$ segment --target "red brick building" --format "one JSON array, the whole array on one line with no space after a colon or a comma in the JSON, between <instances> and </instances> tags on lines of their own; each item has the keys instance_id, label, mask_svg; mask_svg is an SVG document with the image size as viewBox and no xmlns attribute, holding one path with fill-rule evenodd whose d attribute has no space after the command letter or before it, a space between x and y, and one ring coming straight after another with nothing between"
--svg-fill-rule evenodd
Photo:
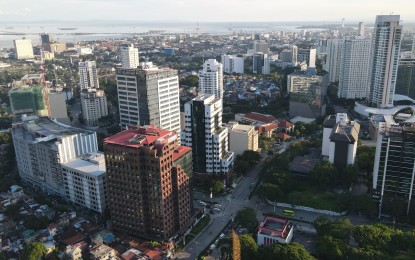
<instances>
[{"instance_id":1,"label":"red brick building","mask_svg":"<svg viewBox=\"0 0 415 260\"><path fill-rule=\"evenodd\" d=\"M176 234L184 232L191 225L191 185L192 157L191 148L178 145L177 135L171 131L158 129L151 125L121 132L104 140L104 149L107 171L108 204L111 214L114 231L138 237L160 241L167 240Z\"/></svg>"}]
</instances>

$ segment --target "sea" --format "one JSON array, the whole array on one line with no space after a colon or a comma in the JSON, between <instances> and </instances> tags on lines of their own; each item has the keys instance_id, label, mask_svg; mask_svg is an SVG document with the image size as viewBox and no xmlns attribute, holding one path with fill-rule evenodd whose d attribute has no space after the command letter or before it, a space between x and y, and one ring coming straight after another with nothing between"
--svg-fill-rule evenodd
<instances>
[{"instance_id":1,"label":"sea","mask_svg":"<svg viewBox=\"0 0 415 260\"><path fill-rule=\"evenodd\" d=\"M13 40L24 38L31 39L34 46L40 44L40 33L49 33L54 35L54 40L58 42L78 42L96 40L123 38L129 37L135 34L151 31L163 31L167 33L205 33L214 34L245 33L257 33L287 31L299 31L304 30L304 23L270 22L237 22L233 23L225 22L203 22L199 23L193 22L126 22L112 21L66 22L59 21L35 22L0 22L0 49L13 47ZM318 28L318 25L311 25L314 30L326 30L323 28Z\"/></svg>"}]
</instances>

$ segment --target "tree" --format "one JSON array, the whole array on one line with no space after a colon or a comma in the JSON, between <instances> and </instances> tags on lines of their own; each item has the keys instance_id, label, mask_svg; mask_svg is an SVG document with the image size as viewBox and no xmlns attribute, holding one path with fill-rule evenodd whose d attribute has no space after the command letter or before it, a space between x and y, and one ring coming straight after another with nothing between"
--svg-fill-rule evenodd
<instances>
[{"instance_id":1,"label":"tree","mask_svg":"<svg viewBox=\"0 0 415 260\"><path fill-rule=\"evenodd\" d=\"M368 172L373 172L373 167L375 155L376 148L370 147L362 146L357 149L357 156L356 154L357 160L357 164L360 170Z\"/></svg>"},{"instance_id":2,"label":"tree","mask_svg":"<svg viewBox=\"0 0 415 260\"><path fill-rule=\"evenodd\" d=\"M304 246L298 243L294 242L293 243L285 244L276 243L270 247L265 248L264 251L263 255L261 259L274 259L295 260L311 260L315 259L310 254L304 247Z\"/></svg>"},{"instance_id":3,"label":"tree","mask_svg":"<svg viewBox=\"0 0 415 260\"><path fill-rule=\"evenodd\" d=\"M320 163L319 163L314 167L309 176L310 176L311 181L315 184L320 186L324 186L333 185L335 178L335 171L334 166L330 162L324 161Z\"/></svg>"},{"instance_id":4,"label":"tree","mask_svg":"<svg viewBox=\"0 0 415 260\"><path fill-rule=\"evenodd\" d=\"M256 242L251 235L247 234L243 234L245 235L240 235L239 237L241 248L241 259L243 260L248 259L246 260L256 259L258 254L258 246Z\"/></svg>"},{"instance_id":5,"label":"tree","mask_svg":"<svg viewBox=\"0 0 415 260\"><path fill-rule=\"evenodd\" d=\"M347 165L347 166L339 171L339 179L342 185L347 188L351 186L352 183L356 182L357 178L357 175L358 171L356 167L352 165Z\"/></svg>"},{"instance_id":6,"label":"tree","mask_svg":"<svg viewBox=\"0 0 415 260\"><path fill-rule=\"evenodd\" d=\"M47 250L43 243L39 242L32 242L34 243L30 243L25 249L22 254L22 259L29 260L37 260L45 256L47 252Z\"/></svg>"},{"instance_id":7,"label":"tree","mask_svg":"<svg viewBox=\"0 0 415 260\"><path fill-rule=\"evenodd\" d=\"M248 171L250 164L249 166L249 162L242 160L242 158L237 158L240 156L237 156L237 157L234 164L234 170L237 175L245 175Z\"/></svg>"},{"instance_id":8,"label":"tree","mask_svg":"<svg viewBox=\"0 0 415 260\"><path fill-rule=\"evenodd\" d=\"M4 212L5 215L10 218L14 220L19 220L21 216L20 215L19 209L22 207L22 203L18 203L10 205L9 205Z\"/></svg>"},{"instance_id":9,"label":"tree","mask_svg":"<svg viewBox=\"0 0 415 260\"><path fill-rule=\"evenodd\" d=\"M387 248L392 239L393 229L382 224L376 224L374 225L363 225L359 226L354 229L353 235L355 239L358 243L360 247L364 248L368 248L381 251Z\"/></svg>"},{"instance_id":10,"label":"tree","mask_svg":"<svg viewBox=\"0 0 415 260\"><path fill-rule=\"evenodd\" d=\"M271 201L278 201L284 197L284 195L283 191L278 185L270 183L263 183L258 190L258 196L263 199L267 199Z\"/></svg>"},{"instance_id":11,"label":"tree","mask_svg":"<svg viewBox=\"0 0 415 260\"><path fill-rule=\"evenodd\" d=\"M236 215L235 220L237 222L243 227L244 227L248 229L249 233L254 233L257 228L259 223L258 222L256 215L256 211L252 208L246 207L245 208L238 211Z\"/></svg>"},{"instance_id":12,"label":"tree","mask_svg":"<svg viewBox=\"0 0 415 260\"><path fill-rule=\"evenodd\" d=\"M224 185L223 182L218 180L214 180L212 184L211 190L214 195L220 194L223 190L224 189Z\"/></svg>"},{"instance_id":13,"label":"tree","mask_svg":"<svg viewBox=\"0 0 415 260\"><path fill-rule=\"evenodd\" d=\"M347 251L347 244L343 241L339 239L334 238L331 236L324 236L318 238L316 247L317 247L318 254L325 259L343 259L344 255Z\"/></svg>"},{"instance_id":14,"label":"tree","mask_svg":"<svg viewBox=\"0 0 415 260\"><path fill-rule=\"evenodd\" d=\"M190 75L180 80L180 85L183 85L191 87L198 87L199 83L199 79L197 75Z\"/></svg>"},{"instance_id":15,"label":"tree","mask_svg":"<svg viewBox=\"0 0 415 260\"><path fill-rule=\"evenodd\" d=\"M320 217L316 220L315 220L313 224L316 230L319 237L330 236L336 239L339 239L346 243L348 243L353 229L353 225L350 223L349 219L341 220L337 220L332 222L326 218L324 217Z\"/></svg>"},{"instance_id":16,"label":"tree","mask_svg":"<svg viewBox=\"0 0 415 260\"><path fill-rule=\"evenodd\" d=\"M385 254L380 251L370 248L352 248L349 252L349 259L368 260L381 260L386 259L385 256Z\"/></svg>"},{"instance_id":17,"label":"tree","mask_svg":"<svg viewBox=\"0 0 415 260\"><path fill-rule=\"evenodd\" d=\"M43 216L38 218L32 215L30 216L25 216L24 219L24 226L28 229L32 229L36 231L39 230L47 228L48 224L49 224L49 220L47 217Z\"/></svg>"}]
</instances>

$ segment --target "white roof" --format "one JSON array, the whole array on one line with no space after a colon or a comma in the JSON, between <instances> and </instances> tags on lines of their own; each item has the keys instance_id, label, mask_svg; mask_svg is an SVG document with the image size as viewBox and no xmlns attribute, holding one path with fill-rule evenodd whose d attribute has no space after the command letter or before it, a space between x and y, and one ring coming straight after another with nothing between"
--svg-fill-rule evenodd
<instances>
[{"instance_id":1,"label":"white roof","mask_svg":"<svg viewBox=\"0 0 415 260\"><path fill-rule=\"evenodd\" d=\"M81 158L76 159L62 165L66 168L72 169L78 172L81 172L92 177L96 177L102 175L106 173L106 168L105 163L104 154L100 153L96 153L92 154L89 154Z\"/></svg>"}]
</instances>

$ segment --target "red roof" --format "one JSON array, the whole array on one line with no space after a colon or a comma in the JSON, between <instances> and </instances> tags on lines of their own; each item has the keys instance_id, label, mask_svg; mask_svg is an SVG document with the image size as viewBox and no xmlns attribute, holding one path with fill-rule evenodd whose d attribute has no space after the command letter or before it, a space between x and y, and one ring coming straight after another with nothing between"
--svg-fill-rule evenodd
<instances>
[{"instance_id":1,"label":"red roof","mask_svg":"<svg viewBox=\"0 0 415 260\"><path fill-rule=\"evenodd\" d=\"M268 132L270 131L278 128L278 125L276 124L265 124L267 125L257 126L256 129L260 134L263 133Z\"/></svg>"},{"instance_id":2,"label":"red roof","mask_svg":"<svg viewBox=\"0 0 415 260\"><path fill-rule=\"evenodd\" d=\"M259 121L257 122L270 123L276 121L276 118L271 115L259 114L261 113L254 112L250 112L252 113L245 114L244 118L245 117L254 120Z\"/></svg>"},{"instance_id":3,"label":"red roof","mask_svg":"<svg viewBox=\"0 0 415 260\"><path fill-rule=\"evenodd\" d=\"M104 143L113 144L138 148L144 145L149 145L153 144L158 140L162 143L167 143L168 139L173 137L177 137L175 132L156 128L154 125L150 125L146 127L140 127L128 130L123 131L112 136L104 139Z\"/></svg>"},{"instance_id":4,"label":"red roof","mask_svg":"<svg viewBox=\"0 0 415 260\"><path fill-rule=\"evenodd\" d=\"M290 138L290 135L286 134L282 132L278 132L280 133L277 133L277 135L280 139L285 140Z\"/></svg>"},{"instance_id":5,"label":"red roof","mask_svg":"<svg viewBox=\"0 0 415 260\"><path fill-rule=\"evenodd\" d=\"M285 120L278 123L279 128L282 128L286 129L291 127L294 125L290 122Z\"/></svg>"},{"instance_id":6,"label":"red roof","mask_svg":"<svg viewBox=\"0 0 415 260\"><path fill-rule=\"evenodd\" d=\"M189 151L191 150L191 148L186 146L180 146L178 147L177 147L173 154L173 161L174 161L179 158L181 157Z\"/></svg>"}]
</instances>

